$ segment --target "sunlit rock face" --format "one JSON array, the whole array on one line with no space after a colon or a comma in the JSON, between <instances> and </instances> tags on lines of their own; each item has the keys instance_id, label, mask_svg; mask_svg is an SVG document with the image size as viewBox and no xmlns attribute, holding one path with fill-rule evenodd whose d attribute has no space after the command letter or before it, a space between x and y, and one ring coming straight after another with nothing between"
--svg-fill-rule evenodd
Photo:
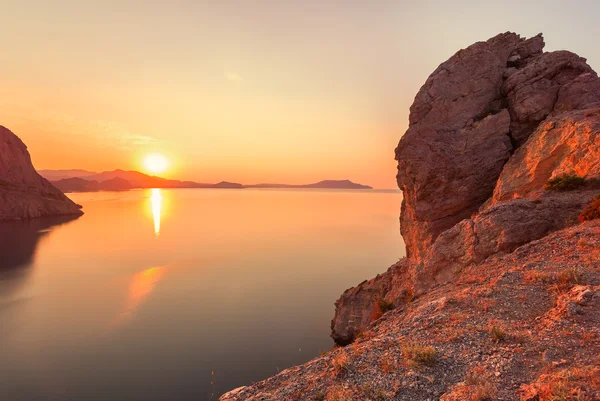
<instances>
[{"instance_id":1,"label":"sunlit rock face","mask_svg":"<svg viewBox=\"0 0 600 401\"><path fill-rule=\"evenodd\" d=\"M0 220L14 220L56 215L82 215L80 207L69 199L65 195L37 173L32 164L30 156L25 145L18 137L5 127L0 126Z\"/></svg>"},{"instance_id":2,"label":"sunlit rock face","mask_svg":"<svg viewBox=\"0 0 600 401\"><path fill-rule=\"evenodd\" d=\"M599 99L599 84L596 74L581 57L567 51L543 53L544 42L541 35L526 40L513 33L505 33L460 51L438 67L419 91L411 108L409 129L402 138L396 150L398 165L397 181L404 194L401 219L401 231L405 241L409 258L416 263L421 263L440 234L473 215L493 196L495 202L541 189L549 177L566 172L585 173L596 169L592 154L584 160L580 157L595 140L597 118L590 109Z\"/></svg>"},{"instance_id":3,"label":"sunlit rock face","mask_svg":"<svg viewBox=\"0 0 600 401\"><path fill-rule=\"evenodd\" d=\"M544 42L542 34L526 40L515 33L505 33L459 51L432 73L418 93L410 110L409 127L396 148L398 165L397 182L404 195L400 219L401 231L407 250L407 259L381 275L345 292L336 303L336 313L332 323L332 336L339 344L347 343L368 326L375 303L382 299L403 308L401 294L423 295L434 286L454 281L457 273L467 266L482 263L492 255L511 252L520 246L577 222L577 217L587 203L600 192L597 181L600 177L600 80L584 59L569 51L543 52ZM544 191L548 180L564 174L574 174L588 178L589 184L575 192L561 193Z\"/></svg>"}]
</instances>

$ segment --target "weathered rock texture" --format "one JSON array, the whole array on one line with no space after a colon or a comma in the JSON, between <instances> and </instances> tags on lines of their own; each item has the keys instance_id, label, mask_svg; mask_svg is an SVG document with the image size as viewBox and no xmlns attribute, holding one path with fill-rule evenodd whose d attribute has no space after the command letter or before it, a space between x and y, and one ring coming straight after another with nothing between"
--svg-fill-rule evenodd
<instances>
[{"instance_id":1,"label":"weathered rock texture","mask_svg":"<svg viewBox=\"0 0 600 401\"><path fill-rule=\"evenodd\" d=\"M417 94L410 111L409 127L396 149L398 164L397 182L404 195L400 220L408 258L397 268L345 292L336 303L336 315L332 323L332 336L340 345L349 342L366 327L378 298L393 302L400 308L403 303L395 301L398 292L411 291L418 296L434 285L451 280L458 270L473 263L480 263L497 252L511 252L519 246L577 222L577 215L598 191L592 184L574 193L556 193L543 190L548 180L564 174L574 174L591 179L600 177L600 79L581 57L567 51L543 53L544 41L542 35L525 40L512 33L505 33L458 52L434 71ZM390 284L401 275L402 286Z\"/></svg>"},{"instance_id":2,"label":"weathered rock texture","mask_svg":"<svg viewBox=\"0 0 600 401\"><path fill-rule=\"evenodd\" d=\"M574 226L585 205L600 192L600 80L583 58L567 51L544 53L542 35L526 40L513 33L505 33L460 51L435 70L418 93L410 110L409 127L396 149L398 185L404 194L400 222L408 256L384 273L345 292L336 303L336 313L331 325L333 339L340 345L354 344L300 367L290 369L273 378L224 396L222 400L295 400L299 399L352 400L453 400L494 399L531 401L563 398L600 400L600 266L599 221ZM588 183L570 192L546 191L547 181L565 174L584 176ZM431 346L435 361L424 358L424 345Z\"/></svg>"},{"instance_id":3,"label":"weathered rock texture","mask_svg":"<svg viewBox=\"0 0 600 401\"><path fill-rule=\"evenodd\" d=\"M411 108L409 129L402 138L396 151L398 163L398 184L404 193L401 220L401 227L409 258L417 262L423 261L430 246L441 233L474 213L491 197L504 166L511 157L510 166L518 167L522 163L510 155L536 131L537 144L529 143L529 152L545 152L552 153L540 161L545 170L539 177L545 184L548 174L558 174L571 166L565 162L561 168L545 164L548 157L561 158L546 143L540 123L550 116L557 127L553 135L559 148L566 139L566 125L577 125L582 132L588 126L597 124L599 119L583 109L594 105L600 97L599 79L583 58L566 51L542 53L544 43L541 35L525 40L512 33L505 33L484 42L477 43L459 52L437 68L418 93ZM579 142L593 143L593 128L583 139L569 134L571 149ZM573 158L568 149L561 148L562 156ZM588 173L583 166L577 172ZM532 154L532 159L537 161L538 154ZM517 151L517 155L522 155L524 151ZM522 169L532 167L523 164Z\"/></svg>"},{"instance_id":4,"label":"weathered rock texture","mask_svg":"<svg viewBox=\"0 0 600 401\"><path fill-rule=\"evenodd\" d=\"M80 207L69 199L65 195L37 173L32 164L30 156L24 143L7 128L0 126L0 220L14 220L57 215L82 215Z\"/></svg>"}]
</instances>

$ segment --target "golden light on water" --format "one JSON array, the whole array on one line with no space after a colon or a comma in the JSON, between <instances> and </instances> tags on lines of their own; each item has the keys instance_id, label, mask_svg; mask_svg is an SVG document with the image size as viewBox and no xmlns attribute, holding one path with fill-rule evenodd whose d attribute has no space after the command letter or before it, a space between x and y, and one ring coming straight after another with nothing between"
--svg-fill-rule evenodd
<instances>
[{"instance_id":1,"label":"golden light on water","mask_svg":"<svg viewBox=\"0 0 600 401\"><path fill-rule=\"evenodd\" d=\"M151 191L151 195L150 199L154 224L154 232L157 238L160 234L161 224L161 215L162 199L161 190L158 188L153 188Z\"/></svg>"},{"instance_id":2,"label":"golden light on water","mask_svg":"<svg viewBox=\"0 0 600 401\"><path fill-rule=\"evenodd\" d=\"M112 323L115 324L119 324L133 316L139 307L149 296L164 274L164 266L158 266L156 267L149 268L135 274L131 277L127 291L127 296L124 304L117 317Z\"/></svg>"},{"instance_id":3,"label":"golden light on water","mask_svg":"<svg viewBox=\"0 0 600 401\"><path fill-rule=\"evenodd\" d=\"M169 164L168 159L161 154L154 153L147 155L144 159L144 166L147 171L151 173L156 174L162 173L168 168Z\"/></svg>"}]
</instances>

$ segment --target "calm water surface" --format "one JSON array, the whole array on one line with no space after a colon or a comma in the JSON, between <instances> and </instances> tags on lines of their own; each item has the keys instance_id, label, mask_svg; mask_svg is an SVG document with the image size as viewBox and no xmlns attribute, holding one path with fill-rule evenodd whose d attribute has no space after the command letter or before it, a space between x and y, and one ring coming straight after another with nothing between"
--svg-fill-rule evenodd
<instances>
[{"instance_id":1,"label":"calm water surface","mask_svg":"<svg viewBox=\"0 0 600 401\"><path fill-rule=\"evenodd\" d=\"M381 272L403 255L404 249L398 230L398 218L401 194L391 192L263 190L154 190L76 194L70 196L84 207L85 215L75 220L59 218L0 224L0 400L20 401L51 400L215 400L227 390L266 378L282 369L302 363L333 347L328 328L334 311L333 303L343 290Z\"/></svg>"}]
</instances>

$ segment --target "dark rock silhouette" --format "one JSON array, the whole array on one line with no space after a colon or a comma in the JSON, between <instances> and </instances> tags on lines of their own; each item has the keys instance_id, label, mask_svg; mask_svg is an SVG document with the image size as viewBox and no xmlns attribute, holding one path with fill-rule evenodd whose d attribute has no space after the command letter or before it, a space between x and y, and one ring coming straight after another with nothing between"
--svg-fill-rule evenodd
<instances>
[{"instance_id":1,"label":"dark rock silhouette","mask_svg":"<svg viewBox=\"0 0 600 401\"><path fill-rule=\"evenodd\" d=\"M224 181L214 184L189 181L172 180L148 175L135 171L116 170L96 173L82 177L73 176L51 182L65 192L84 192L122 190L138 188L206 188L229 189L257 188L326 189L373 189L369 186L355 183L349 180L324 180L316 183L296 185L288 184L271 184L267 183L247 185ZM72 172L77 175L86 170L43 170L48 177L57 176L67 176Z\"/></svg>"},{"instance_id":2,"label":"dark rock silhouette","mask_svg":"<svg viewBox=\"0 0 600 401\"><path fill-rule=\"evenodd\" d=\"M18 137L5 127L0 126L0 220L14 220L56 215L82 215L81 207L73 202L47 180L38 174L34 168L26 146Z\"/></svg>"},{"instance_id":3,"label":"dark rock silhouette","mask_svg":"<svg viewBox=\"0 0 600 401\"><path fill-rule=\"evenodd\" d=\"M356 183L349 180L324 180L319 182L311 184L302 184L298 185L284 184L263 184L245 185L244 188L288 188L311 189L372 189L372 187Z\"/></svg>"},{"instance_id":4,"label":"dark rock silhouette","mask_svg":"<svg viewBox=\"0 0 600 401\"><path fill-rule=\"evenodd\" d=\"M90 177L99 173L80 169L69 169L57 170L41 169L37 172L45 178L50 181L57 181L65 179L74 178L83 178Z\"/></svg>"}]
</instances>

